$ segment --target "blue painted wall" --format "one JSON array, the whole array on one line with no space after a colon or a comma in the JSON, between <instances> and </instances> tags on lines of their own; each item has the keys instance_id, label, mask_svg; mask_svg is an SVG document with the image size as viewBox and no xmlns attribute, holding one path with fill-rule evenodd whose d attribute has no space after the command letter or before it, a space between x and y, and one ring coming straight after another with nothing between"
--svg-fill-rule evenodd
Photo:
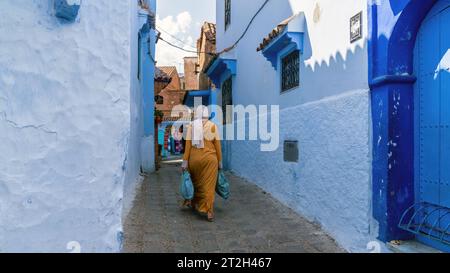
<instances>
[{"instance_id":1,"label":"blue painted wall","mask_svg":"<svg viewBox=\"0 0 450 273\"><path fill-rule=\"evenodd\" d=\"M367 78L367 31L363 31L363 39L351 44L349 37L349 19L363 10L363 21L366 22L367 2L356 0L326 1L294 0L271 0L257 17L246 36L233 50L220 56L224 59L236 59L236 71L233 77L233 104L238 105L279 105L280 113L279 133L271 140L280 146L273 152L260 151L262 144L268 144L263 140L253 141L249 140L224 142L224 168L228 167L235 173L256 184L285 204L309 219L317 222L347 250L357 252L366 251L366 244L373 240L371 232L377 229L371 227L371 162L369 136L370 117L369 110L369 88ZM280 94L280 70L275 69L263 53L255 50L276 25L290 16L304 12L306 19L303 48L300 63L300 87ZM232 24L226 31L223 22L223 0L217 0L217 47L219 51L233 44L264 1L233 1ZM299 162L283 162L283 144L284 140L297 140L299 147ZM226 77L216 77L220 82ZM228 154L230 164L226 166Z\"/></svg>"},{"instance_id":2,"label":"blue painted wall","mask_svg":"<svg viewBox=\"0 0 450 273\"><path fill-rule=\"evenodd\" d=\"M156 0L147 1L150 8L149 14L146 12L141 12L139 15L142 27L139 32L140 38L140 58L141 62L140 71L140 82L139 82L142 101L141 106L142 104L143 134L141 144L141 166L143 171L148 173L154 171L155 167L154 157L154 143L155 139L154 132L155 128L154 115L154 86L155 64L156 34L151 17L156 10Z\"/></svg>"},{"instance_id":3,"label":"blue painted wall","mask_svg":"<svg viewBox=\"0 0 450 273\"><path fill-rule=\"evenodd\" d=\"M413 85L416 79L413 73L413 54L417 32L423 19L436 1L432 0L385 0L375 4L370 0L368 9L369 31L368 49L369 53L369 82L371 89L372 122L373 126L373 214L379 225L379 239L386 241L397 239L410 239L412 235L401 230L397 227L402 213L414 203L414 178L413 167L414 163L413 152L414 148L413 111Z\"/></svg>"},{"instance_id":4,"label":"blue painted wall","mask_svg":"<svg viewBox=\"0 0 450 273\"><path fill-rule=\"evenodd\" d=\"M126 182L124 188L124 204L123 215L126 216L130 210L136 193L136 189L139 187L141 179L140 172L145 171L150 172L154 170L154 138L152 130L154 125L152 99L154 88L154 64L148 52L155 54L155 31L148 26L148 12L140 8L137 1L132 1L131 22L130 56L131 60L130 75L131 82L130 87L130 121L131 125L128 145L128 149L126 169ZM155 13L156 5L156 1L152 0L149 5L151 10ZM150 37L150 47L147 42ZM138 71L140 71L140 77L138 77Z\"/></svg>"},{"instance_id":5,"label":"blue painted wall","mask_svg":"<svg viewBox=\"0 0 450 273\"><path fill-rule=\"evenodd\" d=\"M155 57L156 41L156 34L155 29L152 28L149 22L147 22L140 31L141 39L141 46L140 44L141 52L138 54L141 54L142 65L141 66L141 78L140 82L143 101L144 125L144 136L149 136L154 134L154 83L155 65L154 61Z\"/></svg>"},{"instance_id":6,"label":"blue painted wall","mask_svg":"<svg viewBox=\"0 0 450 273\"><path fill-rule=\"evenodd\" d=\"M54 15L52 1L0 1L0 76L0 190L0 252L70 252L74 244L69 242L76 241L80 244L82 252L119 252L122 244L122 204L130 163L139 159L130 155L129 142L131 111L138 108L130 108L130 87L131 77L130 60L137 51L131 50L130 39L137 36L137 32L131 31L131 17L138 16L129 10L135 7L136 1L95 0L82 2L78 19L71 24L63 23Z\"/></svg>"}]
</instances>

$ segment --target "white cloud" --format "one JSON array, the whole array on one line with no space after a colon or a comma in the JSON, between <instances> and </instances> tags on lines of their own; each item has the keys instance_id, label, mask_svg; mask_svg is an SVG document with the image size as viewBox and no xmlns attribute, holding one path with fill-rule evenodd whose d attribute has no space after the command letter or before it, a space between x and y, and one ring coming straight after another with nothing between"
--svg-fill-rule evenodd
<instances>
[{"instance_id":1,"label":"white cloud","mask_svg":"<svg viewBox=\"0 0 450 273\"><path fill-rule=\"evenodd\" d=\"M180 32L186 33L190 26L192 21L192 18L189 12L182 12L184 13L180 13L177 17L177 20Z\"/></svg>"},{"instance_id":2,"label":"white cloud","mask_svg":"<svg viewBox=\"0 0 450 273\"><path fill-rule=\"evenodd\" d=\"M168 16L162 19L157 16L156 21L157 29L161 30L161 37L169 42L185 49L195 51L195 40L190 34L195 29L192 29L192 15L186 11L181 13L176 16ZM195 56L195 53L191 53L185 52L176 48L172 47L163 41L159 41L157 47L157 58L158 66L173 65L177 66L178 72L183 72L183 57L190 56ZM171 35L177 38L171 37Z\"/></svg>"},{"instance_id":3,"label":"white cloud","mask_svg":"<svg viewBox=\"0 0 450 273\"><path fill-rule=\"evenodd\" d=\"M192 21L192 17L190 13L186 11L179 14L178 14L175 19L173 16L168 16L162 19L160 19L158 15L157 18L157 25L174 35L181 33L186 33L189 29L191 25Z\"/></svg>"}]
</instances>

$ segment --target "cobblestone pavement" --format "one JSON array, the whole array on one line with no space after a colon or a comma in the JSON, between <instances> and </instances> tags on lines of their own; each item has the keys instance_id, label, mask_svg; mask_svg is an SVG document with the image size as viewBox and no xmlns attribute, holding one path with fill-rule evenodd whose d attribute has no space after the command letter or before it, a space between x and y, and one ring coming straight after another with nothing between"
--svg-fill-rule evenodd
<instances>
[{"instance_id":1,"label":"cobblestone pavement","mask_svg":"<svg viewBox=\"0 0 450 273\"><path fill-rule=\"evenodd\" d=\"M180 209L182 200L179 191L180 163L163 163L163 168L146 178L138 192L134 205L125 222L124 228L125 234L124 252L167 253L204 253L213 252L240 253L267 252L272 253L287 252L296 253L343 252L334 241L317 227L277 201L259 188L231 174L227 174L231 187L231 197L227 202L217 196L215 208L216 219L213 223L207 222L205 218L188 209Z\"/></svg>"}]
</instances>

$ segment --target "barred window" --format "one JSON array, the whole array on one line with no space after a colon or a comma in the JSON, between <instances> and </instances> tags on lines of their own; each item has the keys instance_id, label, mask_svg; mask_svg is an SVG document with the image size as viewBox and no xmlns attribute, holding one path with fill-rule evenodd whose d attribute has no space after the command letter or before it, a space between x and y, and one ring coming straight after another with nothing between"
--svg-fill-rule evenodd
<instances>
[{"instance_id":1,"label":"barred window","mask_svg":"<svg viewBox=\"0 0 450 273\"><path fill-rule=\"evenodd\" d=\"M230 124L232 120L232 112L227 111L227 106L231 106L233 104L232 97L232 80L230 77L229 79L225 81L222 85L222 109L224 116L223 120L223 124Z\"/></svg>"},{"instance_id":2,"label":"barred window","mask_svg":"<svg viewBox=\"0 0 450 273\"><path fill-rule=\"evenodd\" d=\"M225 0L225 31L228 28L231 23L231 0Z\"/></svg>"},{"instance_id":3,"label":"barred window","mask_svg":"<svg viewBox=\"0 0 450 273\"><path fill-rule=\"evenodd\" d=\"M296 50L282 58L281 92L282 91L283 92L299 86L299 65L300 61L299 59L300 55L298 50Z\"/></svg>"}]
</instances>

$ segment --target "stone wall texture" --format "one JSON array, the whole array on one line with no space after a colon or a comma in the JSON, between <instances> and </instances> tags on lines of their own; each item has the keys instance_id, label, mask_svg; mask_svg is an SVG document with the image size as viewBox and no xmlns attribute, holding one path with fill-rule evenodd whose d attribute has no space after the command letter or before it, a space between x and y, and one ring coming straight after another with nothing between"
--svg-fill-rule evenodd
<instances>
[{"instance_id":1,"label":"stone wall texture","mask_svg":"<svg viewBox=\"0 0 450 273\"><path fill-rule=\"evenodd\" d=\"M68 252L72 250L86 252L115 252L121 250L122 226L121 217L124 177L127 161L128 141L130 130L130 1L107 0L83 1L78 17L75 22L70 24L59 21L53 14L51 1L0 1L0 195L0 252Z\"/></svg>"}]
</instances>

